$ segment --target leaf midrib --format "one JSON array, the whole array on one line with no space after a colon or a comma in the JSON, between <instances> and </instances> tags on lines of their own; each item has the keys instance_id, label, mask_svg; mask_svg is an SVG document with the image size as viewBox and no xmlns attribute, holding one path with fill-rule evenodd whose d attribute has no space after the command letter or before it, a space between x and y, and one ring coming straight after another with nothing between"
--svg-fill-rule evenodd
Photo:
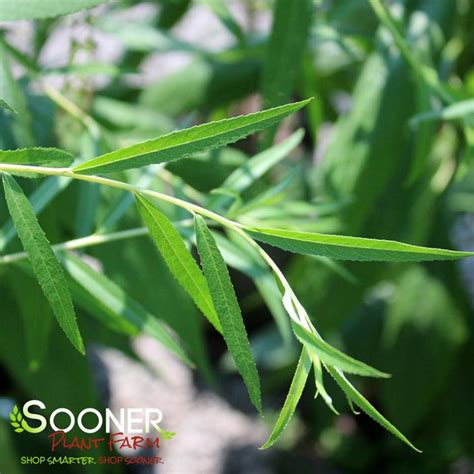
<instances>
[{"instance_id":1,"label":"leaf midrib","mask_svg":"<svg viewBox=\"0 0 474 474\"><path fill-rule=\"evenodd\" d=\"M375 251L387 253L392 253L396 252L405 253L419 253L431 255L437 253L444 255L463 256L461 255L472 256L474 254L470 252L465 252L446 249L434 248L425 248L410 244L399 242L393 240L379 239L373 239L374 242L401 245L403 248L391 249L354 245L347 243L341 243L321 241L309 240L299 237L293 235L287 236L272 233L268 231L279 231L284 229L270 229L247 227L248 231L260 234L266 236L289 241L293 240L308 244L315 244L348 248L356 251L361 250ZM371 240L363 237L343 236L331 234L308 233L308 237L324 237L347 238L364 241Z\"/></svg>"}]
</instances>

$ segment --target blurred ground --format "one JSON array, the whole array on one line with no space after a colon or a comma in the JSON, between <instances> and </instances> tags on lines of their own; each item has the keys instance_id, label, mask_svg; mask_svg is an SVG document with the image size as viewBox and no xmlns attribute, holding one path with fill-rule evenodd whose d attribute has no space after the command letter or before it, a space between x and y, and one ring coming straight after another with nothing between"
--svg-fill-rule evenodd
<instances>
[{"instance_id":1,"label":"blurred ground","mask_svg":"<svg viewBox=\"0 0 474 474\"><path fill-rule=\"evenodd\" d=\"M95 348L95 363L99 376L99 384L106 403L115 413L121 408L144 407L159 407L164 415L163 427L178 434L170 441L163 441L162 446L156 453L164 459L164 465L136 470L135 472L174 474L191 473L195 474L234 473L271 474L271 470L268 459L271 454L257 450L269 435L262 422L235 409L223 399L206 390L199 390L194 383L192 371L175 358L154 340L147 337L139 337L134 344L135 351L144 364L133 361L119 351L103 348ZM234 396L247 397L242 385L238 383ZM148 456L152 455L149 451L142 454Z\"/></svg>"}]
</instances>

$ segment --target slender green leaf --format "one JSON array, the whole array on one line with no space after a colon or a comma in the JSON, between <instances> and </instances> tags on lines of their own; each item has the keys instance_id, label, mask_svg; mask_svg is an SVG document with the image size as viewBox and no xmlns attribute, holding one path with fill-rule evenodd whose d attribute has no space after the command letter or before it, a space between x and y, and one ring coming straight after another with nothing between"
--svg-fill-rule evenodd
<instances>
[{"instance_id":1,"label":"slender green leaf","mask_svg":"<svg viewBox=\"0 0 474 474\"><path fill-rule=\"evenodd\" d=\"M201 3L208 6L219 19L222 23L228 30L231 33L241 42L244 38L244 34L240 26L233 16L233 15L229 8L224 0L197 0Z\"/></svg>"},{"instance_id":2,"label":"slender green leaf","mask_svg":"<svg viewBox=\"0 0 474 474\"><path fill-rule=\"evenodd\" d=\"M102 4L110 0L22 0L21 0L0 0L0 21L27 20L39 18L48 18L72 13Z\"/></svg>"},{"instance_id":3,"label":"slender green leaf","mask_svg":"<svg viewBox=\"0 0 474 474\"><path fill-rule=\"evenodd\" d=\"M288 101L293 91L297 77L299 73L311 22L312 0L276 0L274 8L274 17L271 35L267 48L263 67L261 87L265 107L275 107ZM271 143L276 129L272 128L264 134L264 141L267 145Z\"/></svg>"},{"instance_id":4,"label":"slender green leaf","mask_svg":"<svg viewBox=\"0 0 474 474\"><path fill-rule=\"evenodd\" d=\"M305 348L303 348L298 363L286 400L275 425L267 441L262 445L260 449L265 449L271 447L279 438L292 418L306 383L312 365L311 358Z\"/></svg>"},{"instance_id":5,"label":"slender green leaf","mask_svg":"<svg viewBox=\"0 0 474 474\"><path fill-rule=\"evenodd\" d=\"M191 5L191 0L175 0L171 1L160 2L160 6L158 22L157 26L161 28L167 29L171 29L187 12Z\"/></svg>"},{"instance_id":6,"label":"slender green leaf","mask_svg":"<svg viewBox=\"0 0 474 474\"><path fill-rule=\"evenodd\" d=\"M306 105L310 100L306 100L251 114L209 123L178 131L147 141L117 150L98 157L84 163L74 168L75 173L88 174L105 174L139 167L156 163L167 162L178 159L188 157L197 153L227 145L272 125Z\"/></svg>"},{"instance_id":7,"label":"slender green leaf","mask_svg":"<svg viewBox=\"0 0 474 474\"><path fill-rule=\"evenodd\" d=\"M70 184L71 180L70 178L55 176L51 176L46 179L29 195L28 199L30 202L35 213L38 214L60 193ZM16 234L16 230L11 219L10 218L0 230L0 253L4 250L7 245Z\"/></svg>"},{"instance_id":8,"label":"slender green leaf","mask_svg":"<svg viewBox=\"0 0 474 474\"><path fill-rule=\"evenodd\" d=\"M451 260L465 257L474 256L474 252L462 252L442 249L422 247L393 241L334 235L266 228L246 227L246 231L256 239L269 244L295 253L324 256L337 259L356 261L383 261L406 262L442 260Z\"/></svg>"},{"instance_id":9,"label":"slender green leaf","mask_svg":"<svg viewBox=\"0 0 474 474\"><path fill-rule=\"evenodd\" d=\"M328 365L338 367L346 372L363 376L384 377L389 377L389 375L371 367L364 363L350 357L333 347L329 344L297 323L292 321L293 330L296 336L312 353L313 350L323 362Z\"/></svg>"},{"instance_id":10,"label":"slender green leaf","mask_svg":"<svg viewBox=\"0 0 474 474\"><path fill-rule=\"evenodd\" d=\"M440 120L451 120L460 119L471 116L474 116L474 99L468 99L466 100L454 103L438 111L430 111L418 114L410 120L410 125L415 126L422 122Z\"/></svg>"},{"instance_id":11,"label":"slender green leaf","mask_svg":"<svg viewBox=\"0 0 474 474\"><path fill-rule=\"evenodd\" d=\"M196 46L174 37L167 31L157 29L156 26L151 25L146 22L132 22L125 20L118 20L114 18L106 17L101 19L97 22L97 26L106 32L118 38L128 50L146 52L150 51L167 52L174 52L181 51L194 54L205 53Z\"/></svg>"},{"instance_id":12,"label":"slender green leaf","mask_svg":"<svg viewBox=\"0 0 474 474\"><path fill-rule=\"evenodd\" d=\"M0 100L0 108L2 108L9 111L13 113L17 113L14 108L11 107L8 103L1 99Z\"/></svg>"},{"instance_id":13,"label":"slender green leaf","mask_svg":"<svg viewBox=\"0 0 474 474\"><path fill-rule=\"evenodd\" d=\"M368 400L360 394L356 388L350 383L341 370L327 365L326 368L344 393L346 394L347 398L364 411L365 413L391 433L416 451L422 452L417 448L392 424L382 415L378 412Z\"/></svg>"},{"instance_id":14,"label":"slender green leaf","mask_svg":"<svg viewBox=\"0 0 474 474\"><path fill-rule=\"evenodd\" d=\"M33 148L28 148L12 150L0 150L0 163L5 163L36 166L51 167L68 167L73 163L74 159L73 155L65 151L54 148L45 148L35 147Z\"/></svg>"},{"instance_id":15,"label":"slender green leaf","mask_svg":"<svg viewBox=\"0 0 474 474\"><path fill-rule=\"evenodd\" d=\"M273 274L269 268L262 263L260 255L245 241L241 237L234 233L229 233L228 238L219 233L215 232L213 235L217 243L225 262L231 267L241 272L250 278L253 282L272 315L285 344L289 344L294 340L290 324L285 310L281 301L281 295Z\"/></svg>"},{"instance_id":16,"label":"slender green leaf","mask_svg":"<svg viewBox=\"0 0 474 474\"><path fill-rule=\"evenodd\" d=\"M304 136L304 129L299 129L284 141L258 154L251 158L229 175L219 188L219 190L229 190L235 193L240 193L249 187L249 186L266 173L275 165L288 156L291 151L300 144ZM209 207L217 207L226 204L229 200L229 196L213 196L209 202Z\"/></svg>"},{"instance_id":17,"label":"slender green leaf","mask_svg":"<svg viewBox=\"0 0 474 474\"><path fill-rule=\"evenodd\" d=\"M71 288L73 296L79 305L89 313L116 331L131 334L142 332L154 338L188 365L193 365L186 354L176 341L167 325L160 321L146 310L142 305L129 296L124 290L105 275L96 271L73 253L60 253L60 258L72 280Z\"/></svg>"},{"instance_id":18,"label":"slender green leaf","mask_svg":"<svg viewBox=\"0 0 474 474\"><path fill-rule=\"evenodd\" d=\"M221 326L215 310L206 280L194 259L190 253L178 232L168 218L149 202L137 194L136 200L141 215L157 248L174 276L217 330L222 333Z\"/></svg>"},{"instance_id":19,"label":"slender green leaf","mask_svg":"<svg viewBox=\"0 0 474 474\"><path fill-rule=\"evenodd\" d=\"M154 129L155 133L168 133L176 128L176 124L167 116L147 107L136 104L131 104L104 96L97 96L94 101L93 106L93 113L105 121L117 127L126 128Z\"/></svg>"},{"instance_id":20,"label":"slender green leaf","mask_svg":"<svg viewBox=\"0 0 474 474\"><path fill-rule=\"evenodd\" d=\"M81 353L85 353L83 342L78 328L73 306L65 277L62 268L38 222L30 203L17 183L11 176L4 174L3 181L8 208L13 220L19 236L31 262L33 271L45 294L60 325L71 342Z\"/></svg>"},{"instance_id":21,"label":"slender green leaf","mask_svg":"<svg viewBox=\"0 0 474 474\"><path fill-rule=\"evenodd\" d=\"M30 266L25 262L31 274L21 271L14 271L9 278L10 288L16 299L24 325L23 333L26 344L26 350L28 358L28 366L31 371L38 370L42 365L49 347L49 340L52 323L54 319L49 303L44 296L41 289L32 274Z\"/></svg>"},{"instance_id":22,"label":"slender green leaf","mask_svg":"<svg viewBox=\"0 0 474 474\"><path fill-rule=\"evenodd\" d=\"M313 362L313 367L315 378L315 384L316 388L315 399L319 394L330 410L334 412L337 416L339 413L334 407L332 399L328 393L324 385L323 376L323 372L321 360L315 353L311 354L311 358Z\"/></svg>"},{"instance_id":23,"label":"slender green leaf","mask_svg":"<svg viewBox=\"0 0 474 474\"><path fill-rule=\"evenodd\" d=\"M32 146L35 142L33 131L33 118L25 95L20 82L15 79L13 73L9 55L2 39L2 35L0 35L0 90L3 98L17 113L13 115L9 114L8 118L11 123L11 130L17 146Z\"/></svg>"},{"instance_id":24,"label":"slender green leaf","mask_svg":"<svg viewBox=\"0 0 474 474\"><path fill-rule=\"evenodd\" d=\"M298 73L298 69L303 55L311 21L312 0L276 0L275 5L275 10L271 36L269 42L262 75L262 90L265 106L272 107L284 103L289 99Z\"/></svg>"},{"instance_id":25,"label":"slender green leaf","mask_svg":"<svg viewBox=\"0 0 474 474\"><path fill-rule=\"evenodd\" d=\"M227 268L214 239L202 217L196 216L195 222L196 230L197 246L205 276L208 282L210 291L223 331L223 335L230 353L233 357L238 369L246 384L251 401L260 413L262 412L259 376L250 348L245 327L237 300Z\"/></svg>"},{"instance_id":26,"label":"slender green leaf","mask_svg":"<svg viewBox=\"0 0 474 474\"><path fill-rule=\"evenodd\" d=\"M258 43L245 48L245 53L241 54L242 50L228 49L214 56L212 62L207 58L199 57L186 66L173 73L169 74L146 87L140 95L139 102L160 112L173 117L197 110L213 110L230 105L256 91L260 66L260 47Z\"/></svg>"}]
</instances>

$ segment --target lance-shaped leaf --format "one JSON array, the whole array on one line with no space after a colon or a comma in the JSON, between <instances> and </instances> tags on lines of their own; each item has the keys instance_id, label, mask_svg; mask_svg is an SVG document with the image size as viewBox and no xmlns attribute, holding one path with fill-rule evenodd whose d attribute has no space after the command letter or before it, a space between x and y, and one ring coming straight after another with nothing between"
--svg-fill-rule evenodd
<instances>
[{"instance_id":1,"label":"lance-shaped leaf","mask_svg":"<svg viewBox=\"0 0 474 474\"><path fill-rule=\"evenodd\" d=\"M328 371L345 394L347 398L364 411L368 415L391 433L416 451L422 452L412 444L400 431L375 409L371 403L350 383L341 370L330 366L325 366Z\"/></svg>"},{"instance_id":2,"label":"lance-shaped leaf","mask_svg":"<svg viewBox=\"0 0 474 474\"><path fill-rule=\"evenodd\" d=\"M275 0L274 5L273 24L271 34L267 46L261 79L261 89L265 106L275 106L286 102L292 94L297 77L300 73L302 59L311 23L313 2L309 0ZM275 132L275 128L264 133L264 144L270 144Z\"/></svg>"},{"instance_id":3,"label":"lance-shaped leaf","mask_svg":"<svg viewBox=\"0 0 474 474\"><path fill-rule=\"evenodd\" d=\"M22 336L26 344L25 348L28 359L28 366L30 371L36 371L43 363L48 350L51 326L54 318L49 303L43 295L42 291L32 274L31 267L27 262L23 262L22 266L27 267L27 271L18 272L14 271L9 278L10 287L12 292L15 296L20 313L24 323L24 328Z\"/></svg>"},{"instance_id":4,"label":"lance-shaped leaf","mask_svg":"<svg viewBox=\"0 0 474 474\"><path fill-rule=\"evenodd\" d=\"M237 40L242 41L244 38L244 34L239 24L234 17L232 13L225 0L197 0L201 3L208 6L225 27L227 28L230 33L234 35Z\"/></svg>"},{"instance_id":5,"label":"lance-shaped leaf","mask_svg":"<svg viewBox=\"0 0 474 474\"><path fill-rule=\"evenodd\" d=\"M363 238L295 231L280 229L246 227L246 231L259 241L296 253L322 256L337 259L356 261L381 261L408 262L442 260L451 260L465 257L474 256L474 252L462 252L442 249L422 247L394 241Z\"/></svg>"},{"instance_id":6,"label":"lance-shaped leaf","mask_svg":"<svg viewBox=\"0 0 474 474\"><path fill-rule=\"evenodd\" d=\"M71 279L71 289L75 302L94 317L98 319L107 326L116 331L132 335L142 332L154 338L188 365L193 365L189 358L176 341L168 327L151 314L139 303L127 295L123 289L105 275L97 272L81 259L71 253L63 253L59 255Z\"/></svg>"},{"instance_id":7,"label":"lance-shaped leaf","mask_svg":"<svg viewBox=\"0 0 474 474\"><path fill-rule=\"evenodd\" d=\"M3 181L8 208L20 239L31 263L32 269L60 325L71 342L81 353L85 352L83 342L78 328L73 306L67 283L61 266L37 220L31 205L18 184L11 176L4 174Z\"/></svg>"},{"instance_id":8,"label":"lance-shaped leaf","mask_svg":"<svg viewBox=\"0 0 474 474\"><path fill-rule=\"evenodd\" d=\"M95 158L84 163L74 168L74 172L82 174L105 174L178 159L188 157L197 153L217 148L234 142L277 123L287 116L305 106L310 100L306 100L243 116L236 117L209 123L178 131L150 140L117 150Z\"/></svg>"},{"instance_id":9,"label":"lance-shaped leaf","mask_svg":"<svg viewBox=\"0 0 474 474\"><path fill-rule=\"evenodd\" d=\"M33 148L28 148L12 150L0 150L0 163L4 163L24 165L50 167L68 167L73 163L74 159L73 155L65 151L54 148L45 148L35 147Z\"/></svg>"},{"instance_id":10,"label":"lance-shaped leaf","mask_svg":"<svg viewBox=\"0 0 474 474\"><path fill-rule=\"evenodd\" d=\"M223 335L228 348L246 385L251 401L260 413L262 412L259 376L251 351L244 323L233 287L226 265L214 239L202 217L197 215L195 219L197 246L205 276L208 282L209 288L223 331Z\"/></svg>"},{"instance_id":11,"label":"lance-shaped leaf","mask_svg":"<svg viewBox=\"0 0 474 474\"><path fill-rule=\"evenodd\" d=\"M297 366L286 400L275 425L267 441L262 445L260 449L265 449L271 447L279 438L292 418L305 386L312 364L311 358L305 348L303 348Z\"/></svg>"},{"instance_id":12,"label":"lance-shaped leaf","mask_svg":"<svg viewBox=\"0 0 474 474\"><path fill-rule=\"evenodd\" d=\"M70 184L71 180L72 179L60 176L51 176L44 180L28 197L29 200L36 215L40 214L47 205ZM7 245L16 234L16 230L12 221L10 218L3 226L0 230L0 253L4 250Z\"/></svg>"},{"instance_id":13,"label":"lance-shaped leaf","mask_svg":"<svg viewBox=\"0 0 474 474\"><path fill-rule=\"evenodd\" d=\"M12 107L5 101L1 99L0 100L0 108L2 108L10 112L15 113L16 113L15 109Z\"/></svg>"},{"instance_id":14,"label":"lance-shaped leaf","mask_svg":"<svg viewBox=\"0 0 474 474\"><path fill-rule=\"evenodd\" d=\"M110 0L69 0L65 1L55 0L0 0L0 21L27 20L39 18L46 18L73 13L84 9L93 7L106 2Z\"/></svg>"},{"instance_id":15,"label":"lance-shaped leaf","mask_svg":"<svg viewBox=\"0 0 474 474\"><path fill-rule=\"evenodd\" d=\"M328 365L338 367L346 372L363 376L384 377L389 377L390 375L382 372L341 352L296 322L292 321L292 328L297 338L312 352L314 351L321 361Z\"/></svg>"},{"instance_id":16,"label":"lance-shaped leaf","mask_svg":"<svg viewBox=\"0 0 474 474\"><path fill-rule=\"evenodd\" d=\"M215 192L221 190L236 193L241 193L249 187L253 183L282 160L287 157L290 152L299 145L305 135L303 129L299 129L282 142L275 145L252 157L231 173ZM213 195L209 201L208 206L212 208L216 208L232 201L229 196Z\"/></svg>"},{"instance_id":17,"label":"lance-shaped leaf","mask_svg":"<svg viewBox=\"0 0 474 474\"><path fill-rule=\"evenodd\" d=\"M3 35L0 35L0 91L3 98L17 113L10 117L11 121L11 131L15 143L19 146L32 146L35 142L33 130L33 118L24 90L21 86L19 81L15 79L12 68L9 52L6 47L6 43L3 40ZM2 137L8 129L2 124ZM2 10L0 5L0 11Z\"/></svg>"},{"instance_id":18,"label":"lance-shaped leaf","mask_svg":"<svg viewBox=\"0 0 474 474\"><path fill-rule=\"evenodd\" d=\"M157 248L174 276L190 296L191 296L198 307L218 331L222 332L221 326L219 322L209 290L207 282L198 265L190 253L180 235L168 218L153 205L142 197L137 194L136 199L139 211L144 221Z\"/></svg>"},{"instance_id":19,"label":"lance-shaped leaf","mask_svg":"<svg viewBox=\"0 0 474 474\"><path fill-rule=\"evenodd\" d=\"M314 373L315 377L315 384L316 388L315 399L319 394L330 410L334 412L337 416L339 413L334 407L332 399L328 393L324 385L323 376L323 370L321 360L317 355L313 353L311 357L313 364Z\"/></svg>"},{"instance_id":20,"label":"lance-shaped leaf","mask_svg":"<svg viewBox=\"0 0 474 474\"><path fill-rule=\"evenodd\" d=\"M461 119L474 116L474 99L469 99L454 103L438 111L430 111L421 113L413 117L410 121L410 126L415 126L422 122L440 120L450 120Z\"/></svg>"}]
</instances>

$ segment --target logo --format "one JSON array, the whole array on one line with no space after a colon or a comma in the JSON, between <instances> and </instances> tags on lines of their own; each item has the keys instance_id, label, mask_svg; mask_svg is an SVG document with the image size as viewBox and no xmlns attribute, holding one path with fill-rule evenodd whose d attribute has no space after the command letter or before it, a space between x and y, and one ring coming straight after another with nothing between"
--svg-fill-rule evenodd
<instances>
[{"instance_id":1,"label":"logo","mask_svg":"<svg viewBox=\"0 0 474 474\"><path fill-rule=\"evenodd\" d=\"M166 440L172 439L175 433L164 430L159 426L163 418L162 410L155 408L121 408L118 417L107 407L103 413L94 408L85 408L76 417L71 410L63 407L55 409L48 418L30 410L35 407L41 410L45 410L46 406L41 400L30 400L23 405L22 411L15 405L9 415L11 424L15 432L20 433L24 431L31 433L41 433L49 427L52 431L67 433L77 427L86 434L92 434L102 431L109 433L116 431L132 434L148 434L156 431ZM27 420L33 420L37 426L32 426Z\"/></svg>"},{"instance_id":2,"label":"logo","mask_svg":"<svg viewBox=\"0 0 474 474\"><path fill-rule=\"evenodd\" d=\"M15 405L9 415L10 419L10 422L13 427L15 432L20 433L26 431L32 433L36 431L28 425L22 414L18 409L17 405Z\"/></svg>"},{"instance_id":3,"label":"logo","mask_svg":"<svg viewBox=\"0 0 474 474\"><path fill-rule=\"evenodd\" d=\"M160 448L160 440L171 440L177 433L165 430L160 426L163 419L163 412L157 408L120 408L116 414L107 408L102 411L90 407L82 409L76 416L71 409L63 407L56 408L46 417L47 406L40 400L30 400L24 404L21 410L15 404L9 415L10 424L16 433L24 433L37 434L49 431L48 437L51 443L51 450L53 454L58 448L90 452L96 450L113 452L114 450L132 452ZM112 456L102 457L63 457L71 462L86 459L88 463L95 464L138 463L145 464L162 463L161 457L157 456L150 457L138 456ZM37 456L32 458L26 457L21 457L22 463L61 463L62 457L53 457ZM67 435L74 430L83 432L83 436Z\"/></svg>"}]
</instances>

